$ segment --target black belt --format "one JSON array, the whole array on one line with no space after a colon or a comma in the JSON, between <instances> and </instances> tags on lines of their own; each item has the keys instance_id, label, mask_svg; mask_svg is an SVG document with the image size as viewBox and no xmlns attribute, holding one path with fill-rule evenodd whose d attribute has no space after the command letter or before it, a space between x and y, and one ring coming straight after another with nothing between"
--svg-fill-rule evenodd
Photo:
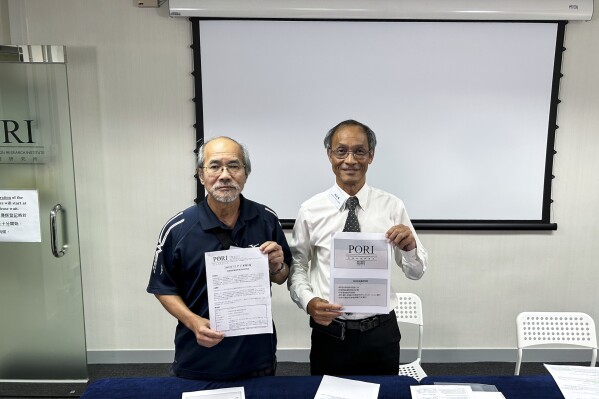
<instances>
[{"instance_id":1,"label":"black belt","mask_svg":"<svg viewBox=\"0 0 599 399\"><path fill-rule=\"evenodd\" d=\"M358 330L362 332L368 331L373 329L381 325L385 322L395 317L394 315L388 314L381 314L377 315L363 319L356 320L342 319L335 319L344 324L346 329L353 330Z\"/></svg>"},{"instance_id":2,"label":"black belt","mask_svg":"<svg viewBox=\"0 0 599 399\"><path fill-rule=\"evenodd\" d=\"M381 325L387 321L396 318L393 310L388 314L382 314L358 320L338 319L340 318L333 319L331 323L327 326L316 323L312 317L310 317L310 325L314 331L342 340L344 340L346 330L356 330L363 332L371 330Z\"/></svg>"}]
</instances>

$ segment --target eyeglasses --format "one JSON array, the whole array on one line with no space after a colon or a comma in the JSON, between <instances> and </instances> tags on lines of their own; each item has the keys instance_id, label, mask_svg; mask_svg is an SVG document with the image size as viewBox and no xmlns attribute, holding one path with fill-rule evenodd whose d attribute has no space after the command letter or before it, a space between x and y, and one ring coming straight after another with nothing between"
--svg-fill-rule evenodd
<instances>
[{"instance_id":1,"label":"eyeglasses","mask_svg":"<svg viewBox=\"0 0 599 399\"><path fill-rule=\"evenodd\" d=\"M356 160L362 160L366 159L369 155L370 151L364 148L359 148L353 151L348 150L348 148L341 147L334 149L328 148L337 159L346 159L351 152Z\"/></svg>"},{"instance_id":2,"label":"eyeglasses","mask_svg":"<svg viewBox=\"0 0 599 399\"><path fill-rule=\"evenodd\" d=\"M207 175L214 177L216 176L220 176L224 170L226 168L230 175L238 175L241 171L245 169L245 165L237 163L231 163L226 165L215 164L211 164L208 166L203 166L200 168L205 169Z\"/></svg>"}]
</instances>

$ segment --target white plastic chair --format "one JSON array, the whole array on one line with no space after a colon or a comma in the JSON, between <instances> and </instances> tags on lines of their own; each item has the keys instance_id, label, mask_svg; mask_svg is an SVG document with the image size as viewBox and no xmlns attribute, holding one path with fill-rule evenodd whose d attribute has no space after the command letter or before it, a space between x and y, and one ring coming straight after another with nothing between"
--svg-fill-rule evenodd
<instances>
[{"instance_id":1,"label":"white plastic chair","mask_svg":"<svg viewBox=\"0 0 599 399\"><path fill-rule=\"evenodd\" d=\"M399 375L404 375L414 378L419 381L427 375L420 365L422 353L423 329L423 325L422 304L420 299L416 294L410 293L397 293L398 304L395 310L398 323L407 323L419 325L418 352L417 359L411 363L400 365L399 371Z\"/></svg>"},{"instance_id":2,"label":"white plastic chair","mask_svg":"<svg viewBox=\"0 0 599 399\"><path fill-rule=\"evenodd\" d=\"M549 344L562 344L579 346L592 349L592 354L591 367L595 366L597 355L597 339L594 321L590 316L584 313L576 312L523 312L518 315L516 320L518 349L518 353L515 371L515 375L519 375L522 358L522 349L531 346Z\"/></svg>"}]
</instances>

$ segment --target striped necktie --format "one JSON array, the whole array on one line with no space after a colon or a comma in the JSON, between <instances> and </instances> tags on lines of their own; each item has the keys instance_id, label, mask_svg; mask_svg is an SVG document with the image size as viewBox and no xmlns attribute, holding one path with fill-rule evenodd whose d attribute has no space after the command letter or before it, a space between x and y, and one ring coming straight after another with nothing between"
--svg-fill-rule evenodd
<instances>
[{"instance_id":1,"label":"striped necktie","mask_svg":"<svg viewBox=\"0 0 599 399\"><path fill-rule=\"evenodd\" d=\"M353 196L348 198L346 204L347 209L348 207L348 214L345 225L343 231L346 232L360 232L360 227L359 222L355 213L355 210L359 203L358 197Z\"/></svg>"}]
</instances>

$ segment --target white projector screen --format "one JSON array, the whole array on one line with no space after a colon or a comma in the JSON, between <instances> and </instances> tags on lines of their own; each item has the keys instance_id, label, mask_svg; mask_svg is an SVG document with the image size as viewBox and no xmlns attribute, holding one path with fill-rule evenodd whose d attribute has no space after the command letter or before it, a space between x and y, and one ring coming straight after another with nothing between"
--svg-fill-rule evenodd
<instances>
[{"instance_id":1,"label":"white projector screen","mask_svg":"<svg viewBox=\"0 0 599 399\"><path fill-rule=\"evenodd\" d=\"M548 223L549 198L545 192L553 154L552 128L556 117L552 113L552 97L559 23L286 21L244 20L195 20L199 27L199 54L196 58L195 72L201 69L201 81L196 83L200 130L205 139L224 134L248 145L253 168L243 195L274 208L281 219L293 221L302 202L333 185L334 177L322 142L326 132L342 120L355 119L371 127L377 135L378 145L367 175L368 184L388 191L403 199L414 224L449 221L464 226L482 221Z\"/></svg>"}]
</instances>

